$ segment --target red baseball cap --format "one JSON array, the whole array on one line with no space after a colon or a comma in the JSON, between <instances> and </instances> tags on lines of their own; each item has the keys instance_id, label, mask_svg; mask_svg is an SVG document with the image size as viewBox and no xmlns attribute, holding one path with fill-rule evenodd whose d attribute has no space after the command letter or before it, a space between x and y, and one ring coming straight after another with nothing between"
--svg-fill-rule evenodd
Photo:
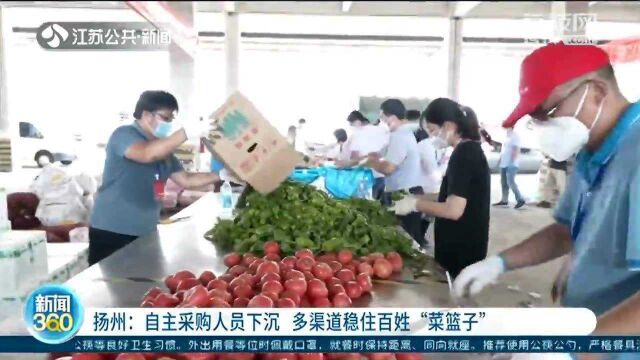
<instances>
[{"instance_id":1,"label":"red baseball cap","mask_svg":"<svg viewBox=\"0 0 640 360\"><path fill-rule=\"evenodd\" d=\"M560 43L551 43L535 50L524 59L521 66L521 75L519 88L520 96L519 103L502 125L506 128L513 127L518 120L536 110L546 99L556 87L580 76L600 69L610 64L609 58L606 52L597 46L589 45L568 45Z\"/></svg>"}]
</instances>

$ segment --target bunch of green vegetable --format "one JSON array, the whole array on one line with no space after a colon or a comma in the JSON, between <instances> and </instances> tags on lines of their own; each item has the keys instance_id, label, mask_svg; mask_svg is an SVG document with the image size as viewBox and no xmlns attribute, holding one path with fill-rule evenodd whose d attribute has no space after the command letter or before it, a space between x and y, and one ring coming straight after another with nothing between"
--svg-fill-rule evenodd
<instances>
[{"instance_id":1,"label":"bunch of green vegetable","mask_svg":"<svg viewBox=\"0 0 640 360\"><path fill-rule=\"evenodd\" d=\"M337 200L311 186L288 181L270 194L264 195L251 190L242 196L235 211L235 220L220 220L213 229L206 234L207 238L226 250L232 250L242 253L249 252L260 254L266 241L273 240L279 242L283 255L290 255L299 249L310 249L315 252L336 252L343 249L348 249L359 255L365 255L375 252L387 253L394 250L404 255L413 255L412 241L396 226L397 222L394 215L386 210L377 202L357 199L345 200Z\"/></svg>"}]
</instances>

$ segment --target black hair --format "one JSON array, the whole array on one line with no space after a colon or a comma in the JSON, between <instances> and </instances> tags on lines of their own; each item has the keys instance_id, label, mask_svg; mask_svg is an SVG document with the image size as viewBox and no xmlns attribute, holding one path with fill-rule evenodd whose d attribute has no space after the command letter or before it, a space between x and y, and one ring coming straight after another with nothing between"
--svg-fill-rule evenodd
<instances>
[{"instance_id":1,"label":"black hair","mask_svg":"<svg viewBox=\"0 0 640 360\"><path fill-rule=\"evenodd\" d=\"M369 119L364 116L360 111L354 110L348 115L347 120L349 123L353 123L354 121L358 120L365 123L369 123L370 122Z\"/></svg>"},{"instance_id":2,"label":"black hair","mask_svg":"<svg viewBox=\"0 0 640 360\"><path fill-rule=\"evenodd\" d=\"M428 122L439 126L443 126L444 122L448 120L453 120L464 116L463 115L460 106L457 102L447 98L437 98L429 103L429 104L422 114L422 118Z\"/></svg>"},{"instance_id":3,"label":"black hair","mask_svg":"<svg viewBox=\"0 0 640 360\"><path fill-rule=\"evenodd\" d=\"M298 123L301 124L306 124L306 120L303 118L302 118L298 120Z\"/></svg>"},{"instance_id":4,"label":"black hair","mask_svg":"<svg viewBox=\"0 0 640 360\"><path fill-rule=\"evenodd\" d=\"M463 116L457 119L452 120L457 126L457 132L463 139L467 139L476 141L480 141L480 132L479 123L476 115L474 111L469 107L465 106L461 106L461 111Z\"/></svg>"},{"instance_id":5,"label":"black hair","mask_svg":"<svg viewBox=\"0 0 640 360\"><path fill-rule=\"evenodd\" d=\"M441 126L447 121L453 122L457 127L457 132L462 138L476 141L480 141L480 129L476 114L470 107L464 106L448 98L438 98L431 102L424 111L422 116L427 122Z\"/></svg>"},{"instance_id":6,"label":"black hair","mask_svg":"<svg viewBox=\"0 0 640 360\"><path fill-rule=\"evenodd\" d=\"M414 132L414 136L415 136L417 142L421 142L421 141L426 139L429 138L428 132L422 128L420 128Z\"/></svg>"},{"instance_id":7,"label":"black hair","mask_svg":"<svg viewBox=\"0 0 640 360\"><path fill-rule=\"evenodd\" d=\"M340 142L346 142L347 140L347 134L345 130L343 129L336 129L334 132L334 136L335 136L337 141Z\"/></svg>"},{"instance_id":8,"label":"black hair","mask_svg":"<svg viewBox=\"0 0 640 360\"><path fill-rule=\"evenodd\" d=\"M142 116L143 111L153 112L162 109L169 109L173 111L179 110L178 104L176 98L171 94L165 91L150 91L144 91L140 96L137 102L133 115L135 119L139 120Z\"/></svg>"},{"instance_id":9,"label":"black hair","mask_svg":"<svg viewBox=\"0 0 640 360\"><path fill-rule=\"evenodd\" d=\"M295 132L297 130L296 126L293 125L289 126L288 131L289 132L293 132L291 131Z\"/></svg>"},{"instance_id":10,"label":"black hair","mask_svg":"<svg viewBox=\"0 0 640 360\"><path fill-rule=\"evenodd\" d=\"M406 119L410 121L415 121L420 119L421 115L420 111L412 109L413 110L407 110L406 113Z\"/></svg>"},{"instance_id":11,"label":"black hair","mask_svg":"<svg viewBox=\"0 0 640 360\"><path fill-rule=\"evenodd\" d=\"M381 104L380 108L385 116L389 116L394 115L399 119L404 119L406 114L406 109L404 105L400 100L396 99L387 99Z\"/></svg>"}]
</instances>

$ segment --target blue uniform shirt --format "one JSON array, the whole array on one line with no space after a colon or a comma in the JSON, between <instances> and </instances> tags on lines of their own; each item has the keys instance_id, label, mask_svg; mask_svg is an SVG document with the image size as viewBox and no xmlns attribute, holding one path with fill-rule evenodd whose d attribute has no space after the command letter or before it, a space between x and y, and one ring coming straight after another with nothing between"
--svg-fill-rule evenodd
<instances>
[{"instance_id":1,"label":"blue uniform shirt","mask_svg":"<svg viewBox=\"0 0 640 360\"><path fill-rule=\"evenodd\" d=\"M177 158L173 155L164 160L148 164L139 163L125 158L125 154L128 148L135 143L149 140L136 123L117 128L111 136L106 147L106 159L103 174L103 182L97 193L93 211L90 222L91 227L121 234L141 236L154 232L158 223L161 206L155 198L153 185L157 174L162 181L166 181L171 174L183 170L182 166Z\"/></svg>"},{"instance_id":2,"label":"blue uniform shirt","mask_svg":"<svg viewBox=\"0 0 640 360\"><path fill-rule=\"evenodd\" d=\"M600 315L640 291L640 197L640 103L635 103L625 112L614 129L597 152L591 154L583 150L578 156L577 167L557 208L554 216L557 222L570 226L573 241L572 268L568 280L563 305L569 307L585 307L591 309L596 315ZM613 357L620 360L624 357Z\"/></svg>"},{"instance_id":3,"label":"blue uniform shirt","mask_svg":"<svg viewBox=\"0 0 640 360\"><path fill-rule=\"evenodd\" d=\"M390 133L389 144L384 159L397 167L395 172L386 176L385 183L385 191L390 192L408 189L422 185L421 168L419 149L413 132L413 128L411 124L405 124Z\"/></svg>"}]
</instances>

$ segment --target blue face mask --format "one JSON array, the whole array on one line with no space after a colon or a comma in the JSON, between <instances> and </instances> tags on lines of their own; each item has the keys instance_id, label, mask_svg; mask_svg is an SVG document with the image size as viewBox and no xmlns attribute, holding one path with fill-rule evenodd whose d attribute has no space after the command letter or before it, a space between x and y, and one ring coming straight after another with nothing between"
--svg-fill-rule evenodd
<instances>
[{"instance_id":1,"label":"blue face mask","mask_svg":"<svg viewBox=\"0 0 640 360\"><path fill-rule=\"evenodd\" d=\"M154 135L158 138L165 138L169 136L171 134L172 130L172 123L163 121L158 121L158 123L155 129L154 130Z\"/></svg>"}]
</instances>

